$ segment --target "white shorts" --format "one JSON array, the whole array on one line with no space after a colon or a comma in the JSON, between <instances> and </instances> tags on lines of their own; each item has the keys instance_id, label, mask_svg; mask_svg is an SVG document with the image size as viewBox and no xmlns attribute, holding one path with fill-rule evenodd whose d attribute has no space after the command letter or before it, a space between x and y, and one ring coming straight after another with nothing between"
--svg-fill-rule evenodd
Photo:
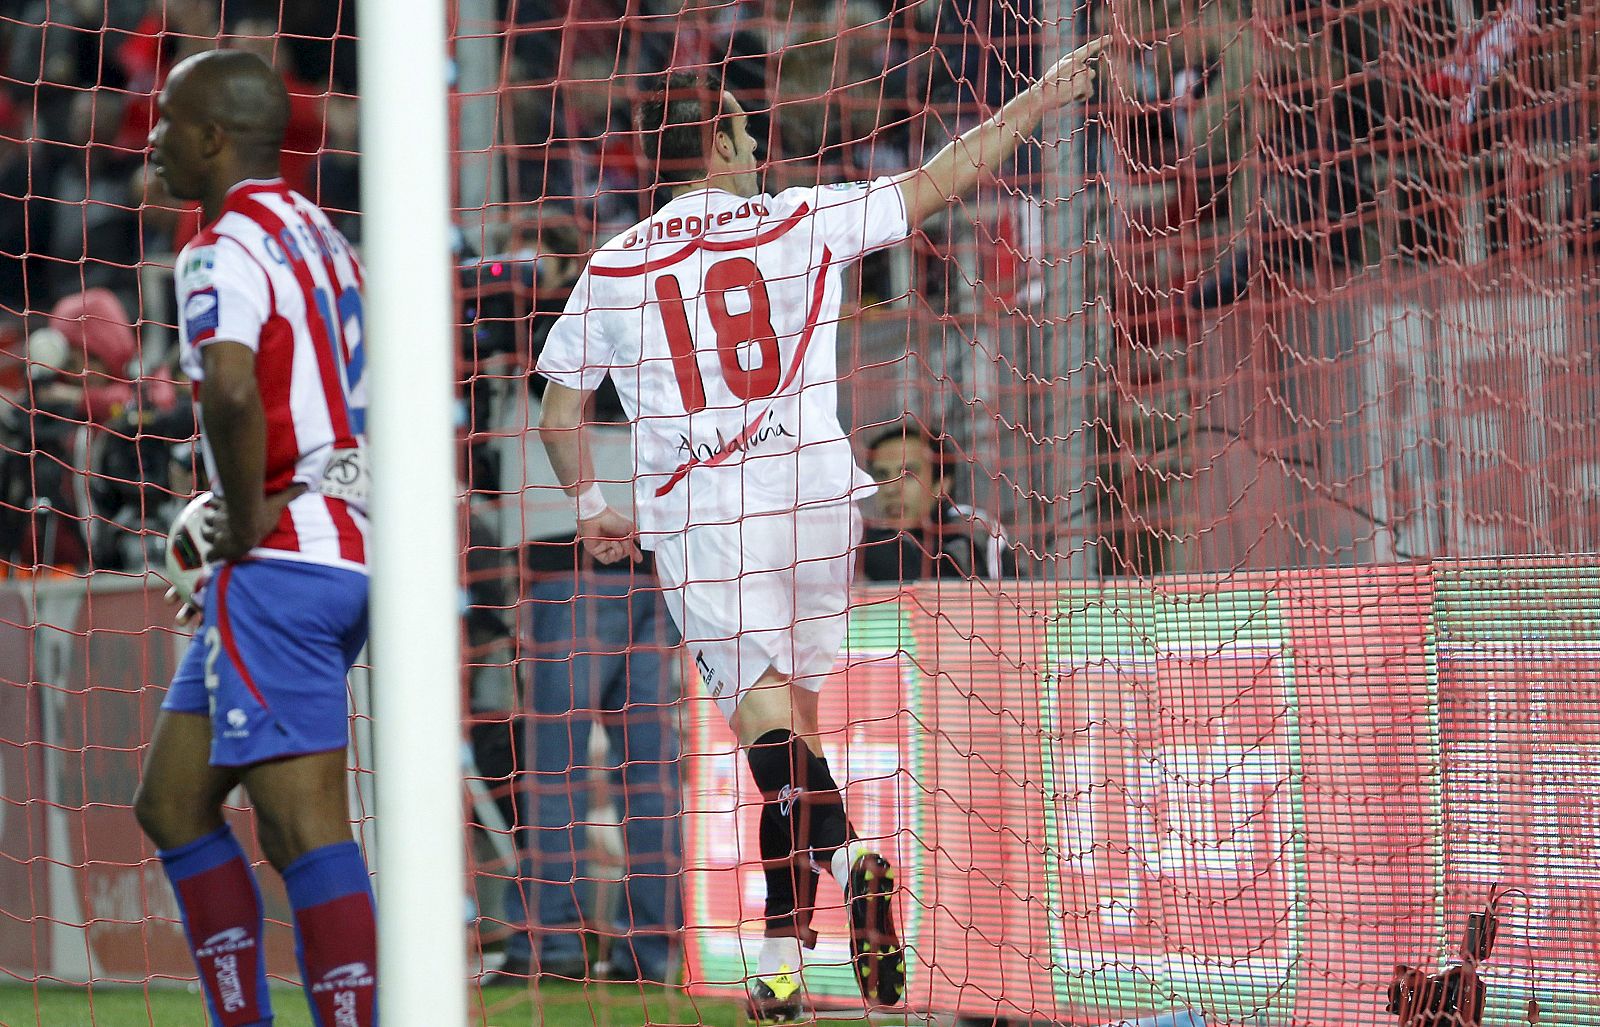
<instances>
[{"instance_id":1,"label":"white shorts","mask_svg":"<svg viewBox=\"0 0 1600 1027\"><path fill-rule=\"evenodd\" d=\"M863 530L860 514L853 503L842 502L789 512L755 515L730 524L700 525L662 539L654 551L665 602L699 676L725 716L731 718L744 692L771 669L809 690L818 691L833 668L845 637L853 567L853 549Z\"/></svg>"}]
</instances>

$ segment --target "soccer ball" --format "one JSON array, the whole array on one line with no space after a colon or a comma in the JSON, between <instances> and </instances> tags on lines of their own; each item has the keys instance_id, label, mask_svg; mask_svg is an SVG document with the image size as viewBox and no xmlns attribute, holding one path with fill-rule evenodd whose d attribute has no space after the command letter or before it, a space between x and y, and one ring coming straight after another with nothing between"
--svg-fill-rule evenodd
<instances>
[{"instance_id":1,"label":"soccer ball","mask_svg":"<svg viewBox=\"0 0 1600 1027\"><path fill-rule=\"evenodd\" d=\"M204 491L195 496L175 518L168 532L165 558L166 576L181 603L188 604L208 567L211 547L204 534L215 514L212 491Z\"/></svg>"}]
</instances>

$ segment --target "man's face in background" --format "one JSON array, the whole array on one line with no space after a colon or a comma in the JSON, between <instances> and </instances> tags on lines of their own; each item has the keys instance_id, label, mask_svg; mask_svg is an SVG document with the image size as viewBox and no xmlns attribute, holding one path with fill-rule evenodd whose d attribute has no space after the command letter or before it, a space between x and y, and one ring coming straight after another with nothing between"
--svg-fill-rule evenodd
<instances>
[{"instance_id":1,"label":"man's face in background","mask_svg":"<svg viewBox=\"0 0 1600 1027\"><path fill-rule=\"evenodd\" d=\"M876 500L879 517L885 525L901 529L918 527L932 520L937 506L946 488L946 482L931 448L923 439L913 437L887 439L869 453L868 471L879 484Z\"/></svg>"}]
</instances>

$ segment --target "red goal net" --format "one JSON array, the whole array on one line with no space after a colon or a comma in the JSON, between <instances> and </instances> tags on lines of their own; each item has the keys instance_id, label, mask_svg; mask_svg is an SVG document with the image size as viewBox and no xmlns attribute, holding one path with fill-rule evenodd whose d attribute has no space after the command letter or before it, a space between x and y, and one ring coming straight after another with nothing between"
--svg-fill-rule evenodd
<instances>
[{"instance_id":1,"label":"red goal net","mask_svg":"<svg viewBox=\"0 0 1600 1027\"><path fill-rule=\"evenodd\" d=\"M537 430L546 381L532 370L589 257L665 201L632 120L658 73L710 73L749 113L765 193L905 174L1003 106L1077 43L1110 35L1091 101L1052 115L944 211L842 271L836 382L840 424L880 490L863 503L848 632L821 699L822 744L860 830L897 863L909 1014L947 1020L1256 1027L1387 1023L1397 965L1441 972L1495 889L1513 888L1483 979L1486 1023L1600 1024L1600 771L1600 367L1600 13L1582 0L1096 0L1086 3L857 0L463 0L451 5L464 619L462 727L471 874L461 887L484 1023L733 1023L764 932L758 790L672 619L653 566L607 571L585 557ZM360 246L355 4L186 0L16 1L0 13L0 1023L161 1023L202 1014L175 902L130 807L154 715L188 637L173 625L159 576L166 526L202 481L189 388L177 367L172 262L201 215L165 194L145 162L155 94L177 59L212 46L251 47L283 73L293 104L283 174ZM863 1021L839 897L823 883L804 987L825 1020ZM588 413L594 467L612 504L626 508L639 467L623 399L606 385ZM351 830L371 841L370 687L352 678ZM274 984L296 981L288 906L262 864ZM248 812L232 814L257 859Z\"/></svg>"}]
</instances>

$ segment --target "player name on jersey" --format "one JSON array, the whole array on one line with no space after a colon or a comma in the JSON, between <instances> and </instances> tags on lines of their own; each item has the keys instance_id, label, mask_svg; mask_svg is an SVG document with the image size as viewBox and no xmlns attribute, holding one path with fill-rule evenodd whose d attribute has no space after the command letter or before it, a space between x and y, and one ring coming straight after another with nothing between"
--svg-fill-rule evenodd
<instances>
[{"instance_id":1,"label":"player name on jersey","mask_svg":"<svg viewBox=\"0 0 1600 1027\"><path fill-rule=\"evenodd\" d=\"M713 215L699 215L693 214L653 219L630 230L625 236L622 243L623 249L630 249L643 243L685 236L700 236L715 228L724 228L753 218L758 219L769 217L769 208L758 200L740 205L736 210L722 210Z\"/></svg>"}]
</instances>

